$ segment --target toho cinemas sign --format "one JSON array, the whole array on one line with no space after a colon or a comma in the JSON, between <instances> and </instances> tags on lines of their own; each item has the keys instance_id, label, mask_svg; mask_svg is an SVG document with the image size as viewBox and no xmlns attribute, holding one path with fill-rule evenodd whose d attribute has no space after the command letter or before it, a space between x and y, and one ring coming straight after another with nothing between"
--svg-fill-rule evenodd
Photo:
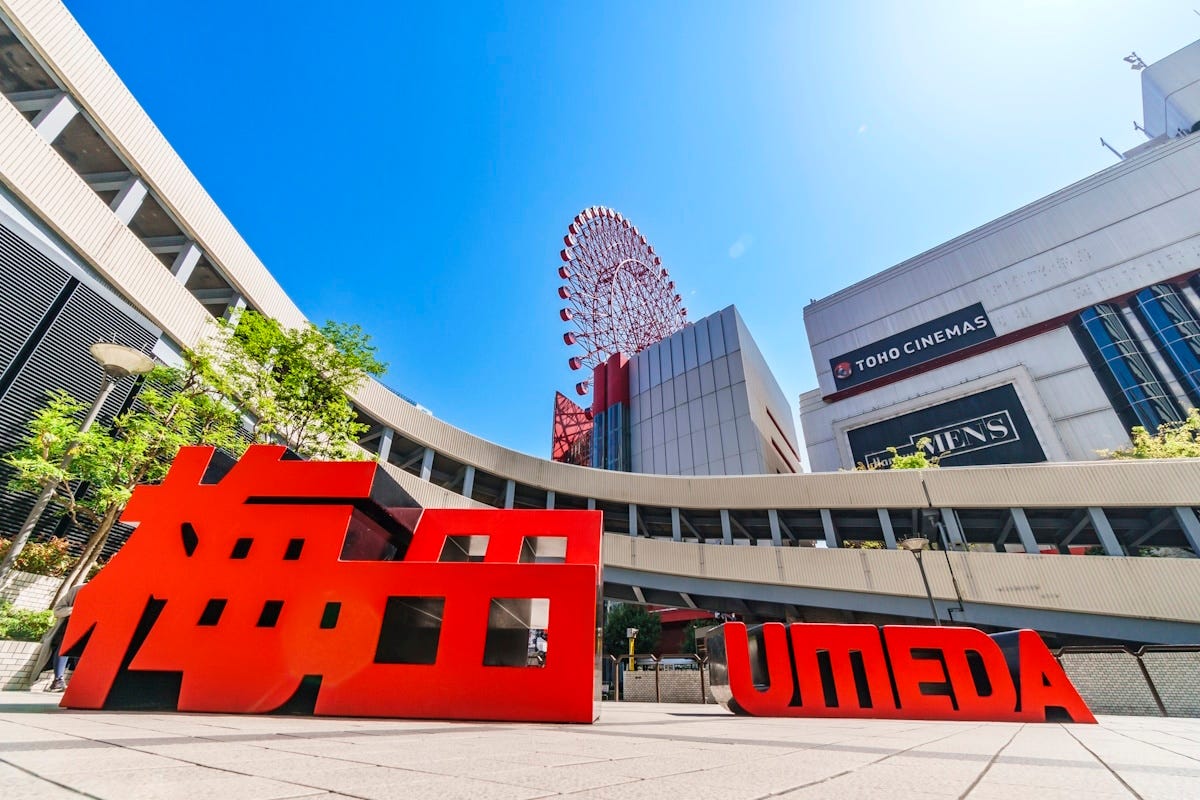
<instances>
[{"instance_id":1,"label":"toho cinemas sign","mask_svg":"<svg viewBox=\"0 0 1200 800\"><path fill-rule=\"evenodd\" d=\"M840 391L907 368L995 337L994 329L981 303L974 304L828 360L836 387Z\"/></svg>"}]
</instances>

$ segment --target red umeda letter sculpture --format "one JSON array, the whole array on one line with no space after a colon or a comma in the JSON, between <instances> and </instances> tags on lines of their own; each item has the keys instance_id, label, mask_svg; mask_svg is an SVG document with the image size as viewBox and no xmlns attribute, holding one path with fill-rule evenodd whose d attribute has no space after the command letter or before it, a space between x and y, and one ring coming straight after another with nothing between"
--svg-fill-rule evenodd
<instances>
[{"instance_id":1,"label":"red umeda letter sculpture","mask_svg":"<svg viewBox=\"0 0 1200 800\"><path fill-rule=\"evenodd\" d=\"M1037 633L1027 630L990 636L970 627L885 626L881 632L872 625L790 624L791 656L783 624L771 623L748 628L742 623L726 623L707 637L712 692L719 702L734 713L760 716L901 718L905 719L1044 722L1052 716L1079 723L1095 723L1095 718Z\"/></svg>"},{"instance_id":2,"label":"red umeda letter sculpture","mask_svg":"<svg viewBox=\"0 0 1200 800\"><path fill-rule=\"evenodd\" d=\"M122 520L139 524L128 542L96 578L80 590L62 647L80 660L61 705L76 708L158 708L203 711L573 722L593 722L598 712L597 608L601 581L601 514L587 511L422 510L372 462L314 462L283 460L284 447L255 446L219 480L213 479L212 448L183 447L161 485L137 487Z\"/></svg>"}]
</instances>

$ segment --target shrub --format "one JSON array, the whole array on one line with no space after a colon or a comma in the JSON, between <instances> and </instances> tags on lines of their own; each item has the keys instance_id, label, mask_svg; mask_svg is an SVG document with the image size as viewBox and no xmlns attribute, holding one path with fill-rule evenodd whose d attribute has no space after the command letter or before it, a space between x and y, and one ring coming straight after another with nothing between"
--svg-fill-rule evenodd
<instances>
[{"instance_id":1,"label":"shrub","mask_svg":"<svg viewBox=\"0 0 1200 800\"><path fill-rule=\"evenodd\" d=\"M16 558L15 568L20 571L46 576L61 577L65 575L75 560L69 551L69 542L64 538L53 537L47 541L27 544ZM0 561L4 558L11 544L9 539L0 540Z\"/></svg>"},{"instance_id":2,"label":"shrub","mask_svg":"<svg viewBox=\"0 0 1200 800\"><path fill-rule=\"evenodd\" d=\"M9 601L0 601L0 639L6 639L18 641L37 642L51 629L55 622L54 614L51 610L37 611L15 610Z\"/></svg>"}]
</instances>

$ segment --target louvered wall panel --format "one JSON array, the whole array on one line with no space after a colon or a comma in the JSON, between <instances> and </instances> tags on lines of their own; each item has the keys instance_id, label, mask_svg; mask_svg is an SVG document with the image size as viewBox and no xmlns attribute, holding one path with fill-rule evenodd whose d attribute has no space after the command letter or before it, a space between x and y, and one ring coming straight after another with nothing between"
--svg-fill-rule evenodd
<instances>
[{"instance_id":1,"label":"louvered wall panel","mask_svg":"<svg viewBox=\"0 0 1200 800\"><path fill-rule=\"evenodd\" d=\"M0 225L0 277L8 286L19 282L25 287L40 287L36 293L22 291L21 298L26 307L19 312L34 321L30 333L46 314L58 293L54 290L75 283L64 306L52 319L24 361L0 401L0 451L9 452L18 446L35 411L45 403L49 391L64 390L88 404L97 394L102 380L102 371L87 352L90 344L115 337L118 342L148 351L157 339L158 332L139 325L89 286L76 281L65 270L21 240L14 231ZM0 464L0 523L7 534L15 531L34 503L32 495L8 491L11 469ZM105 404L98 425L118 411L127 398L134 382L130 379L121 382ZM46 513L35 534L41 537L56 529L58 514ZM88 529L62 531L76 543L87 537ZM16 346L18 350L30 338L27 333ZM0 300L0 308L11 299Z\"/></svg>"},{"instance_id":2,"label":"louvered wall panel","mask_svg":"<svg viewBox=\"0 0 1200 800\"><path fill-rule=\"evenodd\" d=\"M64 271L55 267L6 226L0 225L0 319L4 320L0 332L0 375L10 368L13 359L25 344L55 299L67 284L68 276Z\"/></svg>"}]
</instances>

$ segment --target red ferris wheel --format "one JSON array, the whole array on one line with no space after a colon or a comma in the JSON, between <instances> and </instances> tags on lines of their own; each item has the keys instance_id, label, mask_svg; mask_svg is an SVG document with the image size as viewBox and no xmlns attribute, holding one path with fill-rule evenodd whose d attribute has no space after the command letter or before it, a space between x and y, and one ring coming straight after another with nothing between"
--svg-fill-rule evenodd
<instances>
[{"instance_id":1,"label":"red ferris wheel","mask_svg":"<svg viewBox=\"0 0 1200 800\"><path fill-rule=\"evenodd\" d=\"M558 289L559 297L569 304L560 310L560 318L572 328L562 336L565 344L577 350L568 363L572 370L593 369L618 352L630 356L682 329L686 324L687 312L666 269L645 236L620 213L607 207L593 206L580 212L569 225L558 274L566 283ZM582 397L589 392L590 379L576 383L576 393Z\"/></svg>"}]
</instances>

